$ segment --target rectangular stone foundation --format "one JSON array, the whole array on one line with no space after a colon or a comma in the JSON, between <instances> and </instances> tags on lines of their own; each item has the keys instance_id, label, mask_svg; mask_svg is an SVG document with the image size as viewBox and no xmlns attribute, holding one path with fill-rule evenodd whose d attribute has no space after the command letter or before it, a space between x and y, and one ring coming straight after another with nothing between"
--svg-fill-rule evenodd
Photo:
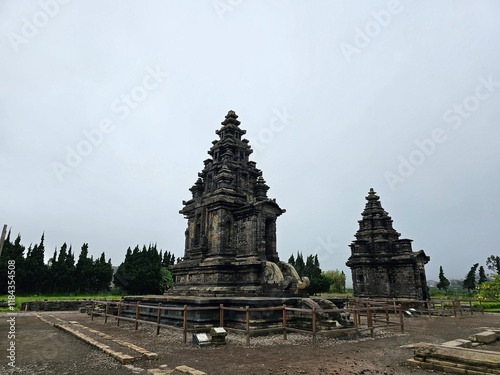
<instances>
[{"instance_id":1,"label":"rectangular stone foundation","mask_svg":"<svg viewBox=\"0 0 500 375\"><path fill-rule=\"evenodd\" d=\"M408 364L426 369L449 372L449 373L473 375L496 374L500 374L500 353L490 351L469 349L465 348L440 346L430 344L425 346L420 347L415 350L415 355L413 359L408 360Z\"/></svg>"},{"instance_id":2,"label":"rectangular stone foundation","mask_svg":"<svg viewBox=\"0 0 500 375\"><path fill-rule=\"evenodd\" d=\"M235 328L244 328L246 320L246 305L251 309L256 308L281 307L284 303L289 307L300 307L302 298L244 297L200 297L178 296L125 296L122 301L133 305L139 301L141 306L149 305L154 306L159 305L180 308L188 307L187 316L188 327L197 327L201 330L209 329L213 326L219 326L220 320L220 305L238 309L238 311L224 310L224 326ZM282 323L283 314L281 309L271 311L249 311L249 317L252 329L265 328ZM168 310L162 312L161 323L177 326L183 326L183 310ZM156 321L157 317L157 309L146 311L141 307L141 319ZM123 308L121 316L135 317L135 306L128 306ZM193 308L206 308L208 307L215 308L208 310L193 310ZM293 316L291 312L286 313L292 324Z\"/></svg>"}]
</instances>

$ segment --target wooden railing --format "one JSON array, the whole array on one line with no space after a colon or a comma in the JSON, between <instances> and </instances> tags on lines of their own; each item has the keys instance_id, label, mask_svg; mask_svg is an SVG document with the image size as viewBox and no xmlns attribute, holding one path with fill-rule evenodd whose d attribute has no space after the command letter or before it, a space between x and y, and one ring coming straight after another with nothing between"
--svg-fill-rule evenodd
<instances>
[{"instance_id":1,"label":"wooden railing","mask_svg":"<svg viewBox=\"0 0 500 375\"><path fill-rule=\"evenodd\" d=\"M473 315L475 313L479 313L484 314L482 303L491 301L469 298L436 298L428 300L394 299L378 299L356 298L349 298L349 305L353 305L362 304L366 301L371 301L372 304L393 305L403 305L405 310L409 310L411 306L417 314L431 316L455 316L467 314Z\"/></svg>"},{"instance_id":2,"label":"wooden railing","mask_svg":"<svg viewBox=\"0 0 500 375\"><path fill-rule=\"evenodd\" d=\"M187 332L199 332L199 328L188 326L188 311L219 310L219 326L224 328L228 331L244 334L246 347L250 345L250 339L252 335L263 333L282 332L285 341L289 332L295 332L312 336L312 346L317 347L317 336L334 332L330 329L318 329L318 323L317 313L348 313L352 320L353 327L334 328L336 332L348 335L354 335L357 340L364 331L370 331L370 337L374 337L374 330L381 328L399 327L404 334L403 308L399 305L359 300L347 308L341 309L324 309L318 310L314 307L310 309L291 307L285 304L281 306L253 308L246 306L245 308L227 307L223 305L207 307L193 307L185 305L182 307L164 306L160 303L156 305L136 303L132 303L108 301L93 301L91 316L92 321L97 316L103 316L106 324L109 318L115 318L118 326L122 320L135 323L135 329L138 329L139 323L152 325L156 325L156 334L160 335L160 329L164 328L182 332L183 336L183 342L187 343ZM252 327L253 323L250 318L251 312L269 312L282 310L281 321L273 327L261 328ZM182 327L161 322L163 311L180 311L182 316ZM244 319L239 319L244 328L236 328L227 325L224 311L232 311L244 315ZM297 318L296 314L300 314L306 317L306 321L310 318L310 329L295 327L291 325ZM141 309L156 310L156 321L141 319ZM122 316L124 307L129 308L128 313L133 313L134 317ZM115 308L116 313L110 313L111 308ZM105 308L99 310L95 306L102 306Z\"/></svg>"}]
</instances>

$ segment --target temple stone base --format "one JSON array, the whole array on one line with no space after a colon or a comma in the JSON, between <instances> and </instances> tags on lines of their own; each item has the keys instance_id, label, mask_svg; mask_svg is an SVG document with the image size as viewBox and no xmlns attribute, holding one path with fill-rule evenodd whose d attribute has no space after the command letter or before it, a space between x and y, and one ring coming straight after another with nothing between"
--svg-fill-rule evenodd
<instances>
[{"instance_id":1,"label":"temple stone base","mask_svg":"<svg viewBox=\"0 0 500 375\"><path fill-rule=\"evenodd\" d=\"M177 283L166 295L179 296L224 297L234 296L245 297L308 297L305 289L307 285L298 275L292 266L284 262L278 262L262 261L255 257L230 259L219 257L214 258L208 258L201 262L197 261L184 261L175 266L175 272Z\"/></svg>"},{"instance_id":2,"label":"temple stone base","mask_svg":"<svg viewBox=\"0 0 500 375\"><path fill-rule=\"evenodd\" d=\"M188 326L198 328L203 331L220 324L220 306L239 309L238 311L224 310L224 323L225 327L243 328L246 320L246 307L252 308L259 308L280 307L284 304L290 307L302 307L302 298L298 297L283 298L277 297L207 297L173 296L125 296L122 302L132 304L140 302L141 307L141 319L157 321L157 309L145 310L144 305L158 306L159 302L163 306L178 308L181 310L166 310L162 312L161 323L182 327L183 323L183 308L187 305L187 320ZM280 324L283 318L282 309L271 311L250 311L249 316L252 329L256 329ZM122 310L121 315L135 317L135 307L129 306ZM290 313L289 319L293 319L293 315Z\"/></svg>"}]
</instances>

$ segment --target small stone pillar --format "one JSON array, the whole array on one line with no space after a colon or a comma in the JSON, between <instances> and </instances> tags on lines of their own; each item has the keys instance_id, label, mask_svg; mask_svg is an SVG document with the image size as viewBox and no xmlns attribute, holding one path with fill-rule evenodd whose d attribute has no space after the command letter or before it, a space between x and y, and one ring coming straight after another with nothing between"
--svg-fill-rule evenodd
<instances>
[{"instance_id":1,"label":"small stone pillar","mask_svg":"<svg viewBox=\"0 0 500 375\"><path fill-rule=\"evenodd\" d=\"M217 346L221 345L225 345L226 343L225 339L227 335L227 331L224 328L220 327L214 327L210 329L211 340L212 344Z\"/></svg>"}]
</instances>

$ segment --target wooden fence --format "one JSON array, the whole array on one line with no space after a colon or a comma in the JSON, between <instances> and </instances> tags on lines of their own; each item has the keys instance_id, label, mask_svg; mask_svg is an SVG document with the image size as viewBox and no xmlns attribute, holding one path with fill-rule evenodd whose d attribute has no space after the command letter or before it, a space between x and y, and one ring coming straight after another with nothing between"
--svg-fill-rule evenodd
<instances>
[{"instance_id":1,"label":"wooden fence","mask_svg":"<svg viewBox=\"0 0 500 375\"><path fill-rule=\"evenodd\" d=\"M444 298L425 300L395 299L379 299L357 298L350 298L348 304L351 306L355 306L365 304L367 301L373 305L391 305L396 306L400 305L404 306L404 310L412 311L420 315L435 316L439 316L443 317L448 316L463 316L464 314L471 315L475 313L485 314L482 303L487 302L496 302L470 298Z\"/></svg>"},{"instance_id":2,"label":"wooden fence","mask_svg":"<svg viewBox=\"0 0 500 375\"><path fill-rule=\"evenodd\" d=\"M374 337L374 330L382 328L397 327L404 333L404 327L403 310L401 305L391 304L358 300L355 304L343 309L324 309L318 310L314 307L309 309L291 307L286 305L271 307L252 308L248 306L244 308L228 307L223 305L207 307L193 307L185 305L183 307L165 306L160 303L156 305L136 303L130 303L111 301L92 301L91 320L96 316L103 316L105 324L109 318L114 318L119 326L121 320L135 323L135 329L138 329L139 323L152 325L156 326L156 334L160 335L160 329L164 328L183 332L183 342L187 343L187 332L197 332L201 329L188 326L188 311L219 310L219 326L225 328L228 332L232 332L244 334L246 347L250 345L250 336L258 334L266 334L274 332L282 332L285 341L289 332L295 332L312 336L312 346L317 347L317 336L334 332L347 335L354 335L357 340L363 332L370 331L370 337ZM322 322L317 318L317 313L325 314L332 313L338 314L343 313L349 314L352 320L353 326L348 328L318 329ZM273 311L281 311L281 321L273 327L261 328L256 328L250 317L251 312L270 312ZM227 326L224 311L233 311L244 315L244 329ZM161 323L162 313L167 311L180 311L182 316L182 327L171 324ZM292 326L298 315L305 316L308 322L310 318L310 329L296 327ZM141 319L141 313L142 309L156 310L156 321ZM134 317L122 315L124 306L130 308L127 312L135 311ZM105 305L103 309L99 310L95 307Z\"/></svg>"}]
</instances>

